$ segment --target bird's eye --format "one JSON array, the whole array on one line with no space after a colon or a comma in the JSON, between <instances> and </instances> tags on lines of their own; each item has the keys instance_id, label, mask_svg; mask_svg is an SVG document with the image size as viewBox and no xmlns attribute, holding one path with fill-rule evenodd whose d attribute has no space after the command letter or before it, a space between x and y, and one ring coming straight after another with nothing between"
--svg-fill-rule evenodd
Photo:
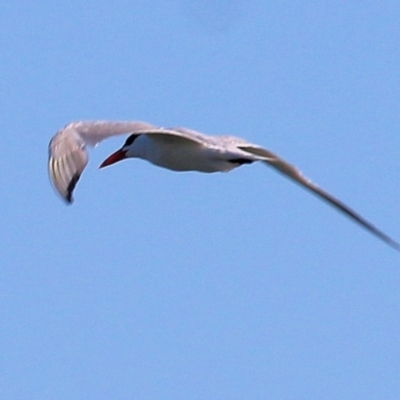
<instances>
[{"instance_id":1,"label":"bird's eye","mask_svg":"<svg viewBox=\"0 0 400 400\"><path fill-rule=\"evenodd\" d=\"M129 136L126 141L123 147L129 146L133 144L132 143L136 140L135 139L141 135L139 134L133 134Z\"/></svg>"}]
</instances>

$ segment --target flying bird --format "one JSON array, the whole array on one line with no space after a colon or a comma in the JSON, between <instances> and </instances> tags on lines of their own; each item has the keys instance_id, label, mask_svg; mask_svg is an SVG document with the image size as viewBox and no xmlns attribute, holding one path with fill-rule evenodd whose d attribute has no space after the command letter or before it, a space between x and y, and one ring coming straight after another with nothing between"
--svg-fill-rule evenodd
<instances>
[{"instance_id":1,"label":"flying bird","mask_svg":"<svg viewBox=\"0 0 400 400\"><path fill-rule=\"evenodd\" d=\"M49 143L49 159L48 164L50 178L56 190L67 203L73 203L73 192L78 181L88 162L87 146L95 146L104 139L118 135L129 134L123 146L104 161L99 167L102 168L128 158L140 158L146 160L155 165L175 171L196 171L208 173L217 172L227 172L245 164L251 164L255 162L263 162L297 183L334 207L346 215L365 229L400 252L400 244L349 207L304 176L300 170L269 150L240 138L229 136L211 136L184 128L168 128L158 127L148 123L139 121L80 121L71 123L56 133Z\"/></svg>"}]
</instances>

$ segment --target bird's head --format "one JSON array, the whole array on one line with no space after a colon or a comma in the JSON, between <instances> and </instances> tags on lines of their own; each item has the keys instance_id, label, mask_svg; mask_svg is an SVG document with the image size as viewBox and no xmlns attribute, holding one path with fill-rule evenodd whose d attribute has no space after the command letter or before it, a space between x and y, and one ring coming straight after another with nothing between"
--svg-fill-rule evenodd
<instances>
[{"instance_id":1,"label":"bird's head","mask_svg":"<svg viewBox=\"0 0 400 400\"><path fill-rule=\"evenodd\" d=\"M123 146L118 150L112 154L105 160L103 162L100 166L99 168L102 168L113 164L117 162L121 161L130 157L132 157L131 153L134 141L141 135L138 134L131 134L126 140Z\"/></svg>"}]
</instances>

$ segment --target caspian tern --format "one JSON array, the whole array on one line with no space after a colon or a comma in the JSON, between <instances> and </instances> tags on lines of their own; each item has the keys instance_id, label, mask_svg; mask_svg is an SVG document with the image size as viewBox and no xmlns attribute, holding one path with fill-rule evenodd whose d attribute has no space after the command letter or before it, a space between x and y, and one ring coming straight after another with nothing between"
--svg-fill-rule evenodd
<instances>
[{"instance_id":1,"label":"caspian tern","mask_svg":"<svg viewBox=\"0 0 400 400\"><path fill-rule=\"evenodd\" d=\"M303 175L300 170L270 151L260 146L239 138L230 136L210 136L184 128L164 128L155 126L145 122L135 121L81 121L71 123L57 133L51 140L49 146L49 174L54 187L67 203L73 203L73 191L88 161L87 145L95 146L102 140L115 135L130 134L121 148L110 156L101 164L100 168L107 166L128 158L141 158L161 167L176 171L227 172L244 164L250 164L257 161L267 164L293 180L345 214L371 233L400 252L400 244L342 202L315 184Z\"/></svg>"}]
</instances>

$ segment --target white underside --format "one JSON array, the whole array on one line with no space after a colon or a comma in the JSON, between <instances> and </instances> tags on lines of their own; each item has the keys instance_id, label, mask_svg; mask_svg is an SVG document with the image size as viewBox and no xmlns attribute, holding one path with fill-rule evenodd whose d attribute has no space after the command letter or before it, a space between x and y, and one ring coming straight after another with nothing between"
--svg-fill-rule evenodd
<instances>
[{"instance_id":1,"label":"white underside","mask_svg":"<svg viewBox=\"0 0 400 400\"><path fill-rule=\"evenodd\" d=\"M157 137L144 135L137 138L127 156L145 159L155 165L175 171L196 171L209 173L216 172L227 172L239 166L241 164L227 161L236 158L243 157L243 152L235 149L227 149L216 146L205 145L193 142L179 140L179 139L167 137Z\"/></svg>"}]
</instances>

